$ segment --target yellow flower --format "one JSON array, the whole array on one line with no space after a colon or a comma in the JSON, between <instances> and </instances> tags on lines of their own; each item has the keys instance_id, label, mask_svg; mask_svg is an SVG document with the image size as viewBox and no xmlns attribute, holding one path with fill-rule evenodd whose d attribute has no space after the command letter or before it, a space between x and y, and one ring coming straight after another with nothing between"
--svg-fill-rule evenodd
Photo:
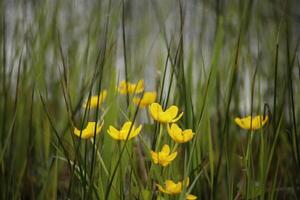
<instances>
[{"instance_id":1,"label":"yellow flower","mask_svg":"<svg viewBox=\"0 0 300 200\"><path fill-rule=\"evenodd\" d=\"M164 189L161 185L157 184L156 185L161 192L164 193L172 195L180 194L183 188L183 184L182 181L180 181L177 183L176 183L171 180L166 180L165 183L165 187ZM185 186L186 188L189 184L189 179L188 177L185 181Z\"/></svg>"},{"instance_id":2,"label":"yellow flower","mask_svg":"<svg viewBox=\"0 0 300 200\"><path fill-rule=\"evenodd\" d=\"M81 136L82 139L88 139L94 137L94 133L95 134L101 133L100 132L103 126L104 122L103 120L101 123L97 123L97 128L96 126L96 122L88 122L88 123L85 129L81 130L83 131L77 129L75 126L74 130L74 134L79 137ZM96 132L95 130L96 127Z\"/></svg>"},{"instance_id":3,"label":"yellow flower","mask_svg":"<svg viewBox=\"0 0 300 200\"><path fill-rule=\"evenodd\" d=\"M171 195L177 195L181 193L183 188L184 186L186 187L188 187L189 183L189 178L188 177L185 181L184 180L185 184L183 187L183 183L180 181L177 183L176 183L171 180L166 180L165 183L165 188L158 184L156 184L160 192ZM197 197L193 195L189 194L186 195L186 200L192 200L197 199Z\"/></svg>"},{"instance_id":4,"label":"yellow flower","mask_svg":"<svg viewBox=\"0 0 300 200\"><path fill-rule=\"evenodd\" d=\"M131 121L129 121L125 123L124 124L121 129L122 130L118 130L112 126L109 126L109 129L107 131L112 138L116 140L126 140L128 136L128 140L129 140L138 135L140 132L142 128L142 125L141 125L137 128L135 128L134 124L133 126ZM131 131L130 129L131 127ZM130 134L129 132L130 130ZM129 137L128 135L129 133Z\"/></svg>"},{"instance_id":5,"label":"yellow flower","mask_svg":"<svg viewBox=\"0 0 300 200\"><path fill-rule=\"evenodd\" d=\"M178 125L173 123L171 126L167 125L167 129L170 136L175 142L180 143L184 143L190 141L193 137L195 133L190 129L182 130Z\"/></svg>"},{"instance_id":6,"label":"yellow flower","mask_svg":"<svg viewBox=\"0 0 300 200\"><path fill-rule=\"evenodd\" d=\"M163 123L172 123L177 121L182 117L183 113L184 112L180 113L177 117L178 111L178 107L176 106L171 106L165 111L163 111L161 105L160 105L157 103L152 103L149 107L150 113L153 119Z\"/></svg>"},{"instance_id":7,"label":"yellow flower","mask_svg":"<svg viewBox=\"0 0 300 200\"><path fill-rule=\"evenodd\" d=\"M118 89L121 94L125 94L129 93L130 94L137 93L135 94L140 93L144 91L144 81L142 80L140 80L135 84L128 82L127 84L124 80L120 82L119 87Z\"/></svg>"},{"instance_id":8,"label":"yellow flower","mask_svg":"<svg viewBox=\"0 0 300 200\"><path fill-rule=\"evenodd\" d=\"M145 92L142 97L143 98L138 97L134 97L133 100L133 102L137 105L138 105L143 108L155 102L157 95L157 93L155 92Z\"/></svg>"},{"instance_id":9,"label":"yellow flower","mask_svg":"<svg viewBox=\"0 0 300 200\"><path fill-rule=\"evenodd\" d=\"M107 91L105 90L104 90L97 96L92 96L89 100L89 101L84 102L83 106L85 109L88 105L91 108L96 108L98 103L99 107L104 101L105 100L107 95Z\"/></svg>"},{"instance_id":10,"label":"yellow flower","mask_svg":"<svg viewBox=\"0 0 300 200\"><path fill-rule=\"evenodd\" d=\"M268 120L268 116L264 116L260 115L252 118L251 116L248 116L244 118L241 118L237 117L234 119L236 124L242 128L248 130L255 130L259 129L264 126L267 122ZM251 123L252 120L252 125Z\"/></svg>"},{"instance_id":11,"label":"yellow flower","mask_svg":"<svg viewBox=\"0 0 300 200\"><path fill-rule=\"evenodd\" d=\"M160 164L165 167L171 163L176 157L177 156L177 152L171 153L170 155L170 149L169 145L165 144L162 149L162 151L158 152L151 151L151 156L155 164Z\"/></svg>"}]
</instances>

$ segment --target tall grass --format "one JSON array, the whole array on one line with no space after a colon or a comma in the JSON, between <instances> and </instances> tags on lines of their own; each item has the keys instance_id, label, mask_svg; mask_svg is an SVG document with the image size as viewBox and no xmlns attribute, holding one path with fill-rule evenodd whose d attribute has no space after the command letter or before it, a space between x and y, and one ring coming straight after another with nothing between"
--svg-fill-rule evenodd
<instances>
[{"instance_id":1,"label":"tall grass","mask_svg":"<svg viewBox=\"0 0 300 200\"><path fill-rule=\"evenodd\" d=\"M300 199L300 178L299 91L300 71L299 48L299 2L295 0L279 1L220 1L146 0L64 1L55 0L41 1L15 1L1 0L0 103L0 199L185 199L185 193L195 194L199 199ZM157 91L157 101L165 108L175 104L184 114L178 123L184 129L192 129L196 134L190 142L178 145L167 136L166 126L153 120L148 109L133 104L131 95L121 95L116 88L122 80L136 82L141 79L145 79L145 91ZM113 140L107 132L108 126L120 127L129 120L144 126L137 138L124 141ZM163 144L168 144L178 152L177 158L167 167L158 166L152 162L150 150L160 150ZM235 124L234 117L268 115L270 121L258 131L244 130ZM180 181L190 177L190 187L184 187L180 195L172 196L160 192L155 184L163 184L166 179ZM103 119L105 124L100 134L85 141L74 135L74 128L84 129L88 121L94 121L99 124ZM105 102L94 109L81 107L84 102L105 89L109 92Z\"/></svg>"}]
</instances>

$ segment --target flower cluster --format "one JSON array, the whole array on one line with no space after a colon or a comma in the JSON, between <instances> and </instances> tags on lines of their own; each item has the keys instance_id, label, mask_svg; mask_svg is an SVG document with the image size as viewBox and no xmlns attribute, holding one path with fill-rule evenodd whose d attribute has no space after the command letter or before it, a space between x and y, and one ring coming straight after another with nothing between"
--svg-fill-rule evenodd
<instances>
[{"instance_id":1,"label":"flower cluster","mask_svg":"<svg viewBox=\"0 0 300 200\"><path fill-rule=\"evenodd\" d=\"M179 144L181 143L185 143L191 140L195 134L191 129L182 130L176 123L183 116L183 112L179 113L178 107L174 105L169 107L165 111L159 103L152 103L149 107L150 114L154 120L167 126L167 131L172 140ZM171 152L170 148L168 144L164 144L160 152L151 151L151 156L154 164L159 164L165 167L169 165L177 156L177 151ZM181 182L176 183L171 180L165 180L165 188L158 184L156 184L160 192L170 195L177 195L181 193L184 187L187 187L189 183L189 179L187 179L184 184ZM187 194L185 199L190 200L197 199L197 197L191 194Z\"/></svg>"},{"instance_id":2,"label":"flower cluster","mask_svg":"<svg viewBox=\"0 0 300 200\"><path fill-rule=\"evenodd\" d=\"M142 128L141 124L137 129L131 121L126 121L120 130L117 130L114 126L109 126L108 133L113 139L118 140L129 140L133 138L139 134ZM100 133L104 123L104 121L99 125L95 128L97 122L88 122L86 129L80 130L74 127L74 134L79 137L83 139L89 139ZM118 90L120 94L138 94L144 91L144 80L139 80L136 84L123 81L119 84ZM97 95L91 97L83 103L82 108L94 109L101 106L104 102L107 96L107 90L103 90ZM133 98L133 103L137 104L142 108L147 106L152 103L156 101L156 92L144 92L141 98L137 96Z\"/></svg>"},{"instance_id":3,"label":"flower cluster","mask_svg":"<svg viewBox=\"0 0 300 200\"><path fill-rule=\"evenodd\" d=\"M146 92L144 90L144 80L140 80L136 83L130 83L123 80L119 85L118 90L120 94L133 95L132 102L142 108L148 107L150 115L155 121L166 125L168 134L173 141L178 144L189 142L195 134L191 129L182 130L176 123L183 116L183 112L179 113L179 110L177 106L171 106L164 111L162 107L159 103L156 103L157 93L152 91ZM138 136L142 129L142 125L136 126L132 121L126 121L120 129L116 128L111 125L108 127L107 132L112 139L122 141L130 140ZM161 151L150 151L150 153L153 163L165 167L171 164L178 154L175 150L171 151L169 144L164 144L161 149ZM82 139L89 139L94 137L102 131L104 121L98 122L88 122L85 129L81 130L74 128L74 134ZM160 192L170 195L177 195L181 193L183 189L189 185L189 180L188 178L184 181L176 183L171 180L166 180L164 186L156 184ZM107 96L107 90L102 90L99 95L93 96L84 102L82 106L86 109L90 109L99 108L104 102ZM197 197L190 194L186 194L186 199L190 200L197 199Z\"/></svg>"},{"instance_id":4,"label":"flower cluster","mask_svg":"<svg viewBox=\"0 0 300 200\"><path fill-rule=\"evenodd\" d=\"M164 144L159 151L160 144L160 140L158 140L155 150L150 150L149 154L154 164L166 167L172 164L173 160L177 157L178 153L176 150L177 146L183 143L186 143L192 140L195 134L192 129L183 129L176 123L183 117L183 112L179 112L179 108L177 106L173 105L165 109L158 103L156 102L157 94L155 91L144 91L144 80L140 80L136 83L132 83L124 81L121 81L117 89L120 94L125 95L134 95L130 97L133 103L141 108L149 108L149 113L153 120L161 124L160 128L166 126L166 131L171 139L176 143L172 151L169 144ZM142 125L137 126L131 121L125 121L120 129L118 129L111 125L108 128L107 132L113 140L123 141L131 140L139 135L142 129ZM267 115L259 115L254 117L250 116L243 118L236 117L234 120L237 125L243 129L254 131L260 129L268 122L269 118ZM189 177L184 180L176 182L168 179L162 185L156 184L159 191L168 195L178 195L182 193L183 189L189 187ZM103 120L99 122L88 122L85 128L81 130L74 128L74 134L82 139L90 139L96 137L96 135L100 133L104 124ZM92 109L99 108L104 102L107 96L107 90L102 90L99 95L93 96L91 97L83 103L82 107L86 109ZM190 200L194 200L198 198L190 194L185 194L185 199Z\"/></svg>"}]
</instances>

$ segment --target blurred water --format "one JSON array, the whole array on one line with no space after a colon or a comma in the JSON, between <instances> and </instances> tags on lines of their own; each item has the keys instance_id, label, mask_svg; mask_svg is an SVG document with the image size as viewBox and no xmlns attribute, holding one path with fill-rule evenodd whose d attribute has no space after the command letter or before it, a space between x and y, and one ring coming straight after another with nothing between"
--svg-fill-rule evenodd
<instances>
[{"instance_id":1,"label":"blurred water","mask_svg":"<svg viewBox=\"0 0 300 200\"><path fill-rule=\"evenodd\" d=\"M93 0L87 1L82 0L66 1L45 1L46 7L39 1L7 1L5 12L6 19L7 73L12 70L15 77L18 61L19 51L24 45L26 37L25 33L38 32L39 28L36 23L36 15L42 10L46 17L44 23L49 24L53 18L54 13L58 15L57 26L61 35L64 49L68 49L74 40L78 42L78 57L83 57L87 41L86 37L88 33L88 22L97 4ZM157 13L150 1L142 0L127 1L126 14L126 30L128 49L128 62L132 71L142 71L147 84L145 89L150 90L155 89L156 77L163 74L163 66L158 66L164 63L167 56L167 49L162 32L159 25ZM261 71L267 73L272 69L268 67L273 60L274 52L269 51L275 47L270 44L264 41L276 37L278 25L272 15L282 15L282 9L278 3L273 5L277 13L273 13L267 7L273 4L266 2L254 1L253 21L245 36L248 40L248 46L241 48L239 88L241 97L245 101L239 106L242 112L249 112L250 108L251 81L257 61L253 60L258 58L258 53L262 54L264 59L260 60ZM199 81L206 82L203 77L207 77L210 67L216 29L216 1L183 1L184 23L183 38L184 36L185 67L189 63L188 59L192 55L193 75L195 85ZM237 3L230 6L224 2L220 5L224 7L223 16L225 31L224 46L222 50L219 66L220 73L228 73L233 59L237 38L240 17ZM179 5L171 0L167 1L155 1L164 26L168 42L174 37L174 45L179 44L180 28L180 22ZM110 23L116 31L116 57L115 66L118 72L120 80L124 79L124 65L121 20ZM297 11L291 11L289 15L291 22L295 24L290 31L296 36L290 39L296 41L300 32L299 20L300 16L296 9L300 1L290 1L296 6L292 7ZM261 92L268 89L269 82L262 75L257 78ZM117 13L121 11L121 1L112 0L112 10ZM50 65L44 67L52 67L54 62L59 63L49 51L48 59ZM98 9L102 16L106 16L107 1ZM104 27L105 17L98 22L100 27ZM207 75L201 74L203 64ZM58 13L54 12L59 2L60 7ZM19 39L17 46L15 40L17 35ZM55 77L45 77L51 80ZM202 92L195 88L195 92ZM220 93L225 94L226 89ZM24 53L29 49L24 48ZM137 80L137 76L131 78ZM225 78L224 83L228 83Z\"/></svg>"}]
</instances>

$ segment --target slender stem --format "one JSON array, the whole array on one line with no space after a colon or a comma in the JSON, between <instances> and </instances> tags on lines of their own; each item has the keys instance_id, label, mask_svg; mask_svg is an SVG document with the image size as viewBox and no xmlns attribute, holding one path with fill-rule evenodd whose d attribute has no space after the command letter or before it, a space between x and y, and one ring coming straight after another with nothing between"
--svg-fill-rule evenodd
<instances>
[{"instance_id":1,"label":"slender stem","mask_svg":"<svg viewBox=\"0 0 300 200\"><path fill-rule=\"evenodd\" d=\"M155 151L158 151L158 149L160 145L162 137L162 133L163 129L162 128L162 124L159 124L159 133L156 145L155 146Z\"/></svg>"},{"instance_id":2,"label":"slender stem","mask_svg":"<svg viewBox=\"0 0 300 200\"><path fill-rule=\"evenodd\" d=\"M96 150L97 156L100 162L101 166L102 166L104 171L107 176L108 177L109 177L109 173L102 157L96 144ZM91 138L91 143L94 144L94 140L92 139Z\"/></svg>"}]
</instances>

